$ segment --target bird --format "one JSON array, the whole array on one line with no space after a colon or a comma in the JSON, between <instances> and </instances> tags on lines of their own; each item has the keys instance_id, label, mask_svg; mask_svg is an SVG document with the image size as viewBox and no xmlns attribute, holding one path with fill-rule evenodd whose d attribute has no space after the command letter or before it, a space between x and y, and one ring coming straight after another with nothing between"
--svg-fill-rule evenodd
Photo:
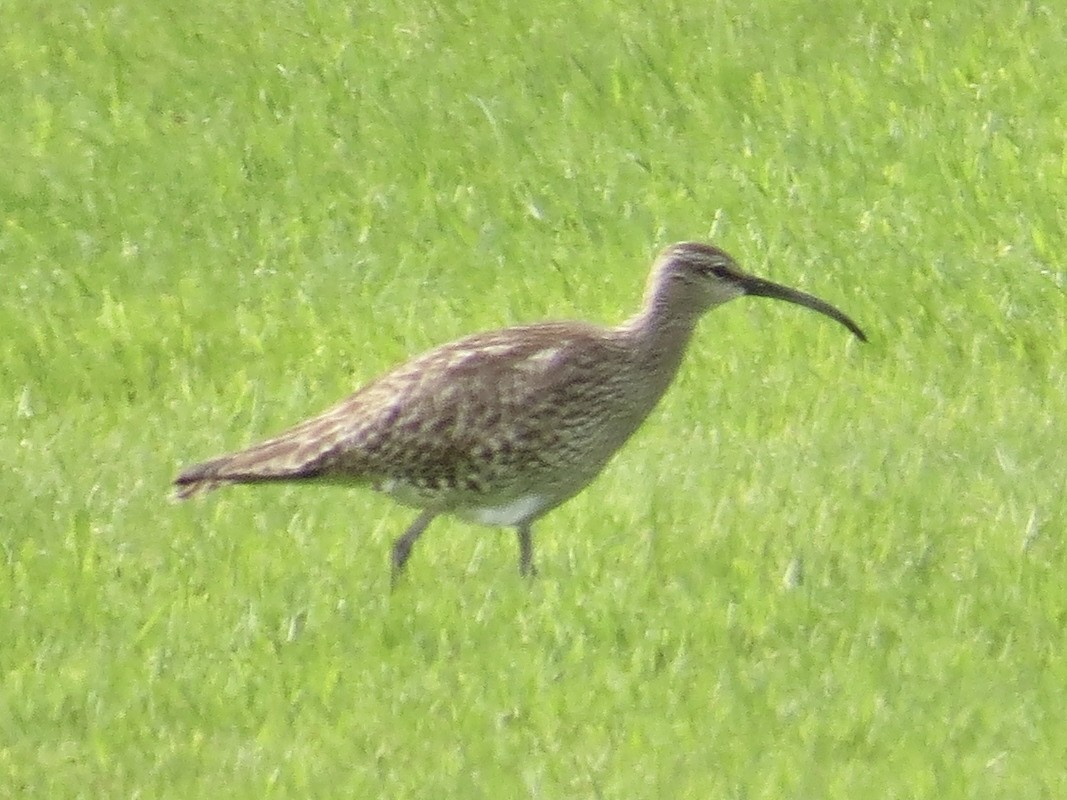
<instances>
[{"instance_id":1,"label":"bird","mask_svg":"<svg viewBox=\"0 0 1067 800\"><path fill-rule=\"evenodd\" d=\"M478 333L435 348L392 369L322 413L250 447L187 467L174 480L176 498L183 499L224 485L284 482L365 485L421 512L391 546L391 573L393 586L404 571L416 541L438 515L450 515L469 522L515 529L520 575L535 575L532 524L585 488L646 419L674 379L699 319L709 310L742 296L771 298L806 307L841 323L860 341L868 340L863 330L843 312L815 296L743 272L732 257L717 246L701 242L681 242L666 247L654 261L638 313L612 328L579 321L549 321Z\"/></svg>"}]
</instances>

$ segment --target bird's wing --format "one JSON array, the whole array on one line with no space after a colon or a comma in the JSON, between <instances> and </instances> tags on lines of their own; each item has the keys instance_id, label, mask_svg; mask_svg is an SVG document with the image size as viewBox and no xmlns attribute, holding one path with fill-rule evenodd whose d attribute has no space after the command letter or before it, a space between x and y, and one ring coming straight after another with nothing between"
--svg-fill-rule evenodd
<instances>
[{"instance_id":1,"label":"bird's wing","mask_svg":"<svg viewBox=\"0 0 1067 800\"><path fill-rule=\"evenodd\" d=\"M190 467L176 479L180 498L225 483L321 478L374 482L395 479L430 488L457 487L477 474L477 466L492 458L519 459L552 451L552 438L561 434L560 426L580 394L596 389L586 362L597 359L595 351L602 339L597 328L570 323L548 323L474 335L435 349L388 372L327 411L247 449Z\"/></svg>"},{"instance_id":2,"label":"bird's wing","mask_svg":"<svg viewBox=\"0 0 1067 800\"><path fill-rule=\"evenodd\" d=\"M521 459L533 449L543 451L560 430L579 395L591 389L586 362L597 357L594 351L601 339L596 328L575 325L547 323L472 336L432 351L382 377L323 417L346 420L335 439L336 466L345 473L367 472L376 478L401 474L428 484L453 484L478 473L477 465L493 459Z\"/></svg>"}]
</instances>

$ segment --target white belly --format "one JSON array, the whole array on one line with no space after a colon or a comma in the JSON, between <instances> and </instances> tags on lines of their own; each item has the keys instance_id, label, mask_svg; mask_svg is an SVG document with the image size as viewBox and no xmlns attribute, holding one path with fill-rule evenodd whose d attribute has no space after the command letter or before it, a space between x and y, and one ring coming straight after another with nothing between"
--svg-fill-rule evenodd
<instances>
[{"instance_id":1,"label":"white belly","mask_svg":"<svg viewBox=\"0 0 1067 800\"><path fill-rule=\"evenodd\" d=\"M516 526L536 516L547 505L546 498L540 495L530 494L518 498L508 503L496 506L473 507L457 510L456 515L466 519L486 525L495 526Z\"/></svg>"}]
</instances>

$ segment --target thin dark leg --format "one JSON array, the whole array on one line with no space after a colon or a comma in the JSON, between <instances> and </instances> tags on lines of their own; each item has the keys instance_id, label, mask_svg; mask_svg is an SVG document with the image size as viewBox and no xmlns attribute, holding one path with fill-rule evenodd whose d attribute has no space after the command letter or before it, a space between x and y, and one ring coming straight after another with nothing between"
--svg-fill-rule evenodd
<instances>
[{"instance_id":1,"label":"thin dark leg","mask_svg":"<svg viewBox=\"0 0 1067 800\"><path fill-rule=\"evenodd\" d=\"M416 541L433 519L435 514L429 511L424 511L403 534L395 540L392 550L392 582L394 587L410 556L411 549Z\"/></svg>"},{"instance_id":2,"label":"thin dark leg","mask_svg":"<svg viewBox=\"0 0 1067 800\"><path fill-rule=\"evenodd\" d=\"M519 571L521 576L533 577L538 573L533 563L533 546L532 541L531 528L529 522L518 526L516 530L519 546Z\"/></svg>"}]
</instances>

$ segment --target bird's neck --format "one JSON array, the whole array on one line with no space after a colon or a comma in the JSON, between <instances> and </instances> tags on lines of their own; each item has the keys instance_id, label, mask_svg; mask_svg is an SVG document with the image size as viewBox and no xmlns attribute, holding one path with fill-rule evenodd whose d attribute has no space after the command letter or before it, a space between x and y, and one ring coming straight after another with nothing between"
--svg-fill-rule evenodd
<instances>
[{"instance_id":1,"label":"bird's neck","mask_svg":"<svg viewBox=\"0 0 1067 800\"><path fill-rule=\"evenodd\" d=\"M700 314L679 314L676 309L668 309L653 300L646 303L640 312L616 328L617 335L626 342L642 372L648 376L648 386L655 396L651 399L653 403L665 392L677 372Z\"/></svg>"}]
</instances>

